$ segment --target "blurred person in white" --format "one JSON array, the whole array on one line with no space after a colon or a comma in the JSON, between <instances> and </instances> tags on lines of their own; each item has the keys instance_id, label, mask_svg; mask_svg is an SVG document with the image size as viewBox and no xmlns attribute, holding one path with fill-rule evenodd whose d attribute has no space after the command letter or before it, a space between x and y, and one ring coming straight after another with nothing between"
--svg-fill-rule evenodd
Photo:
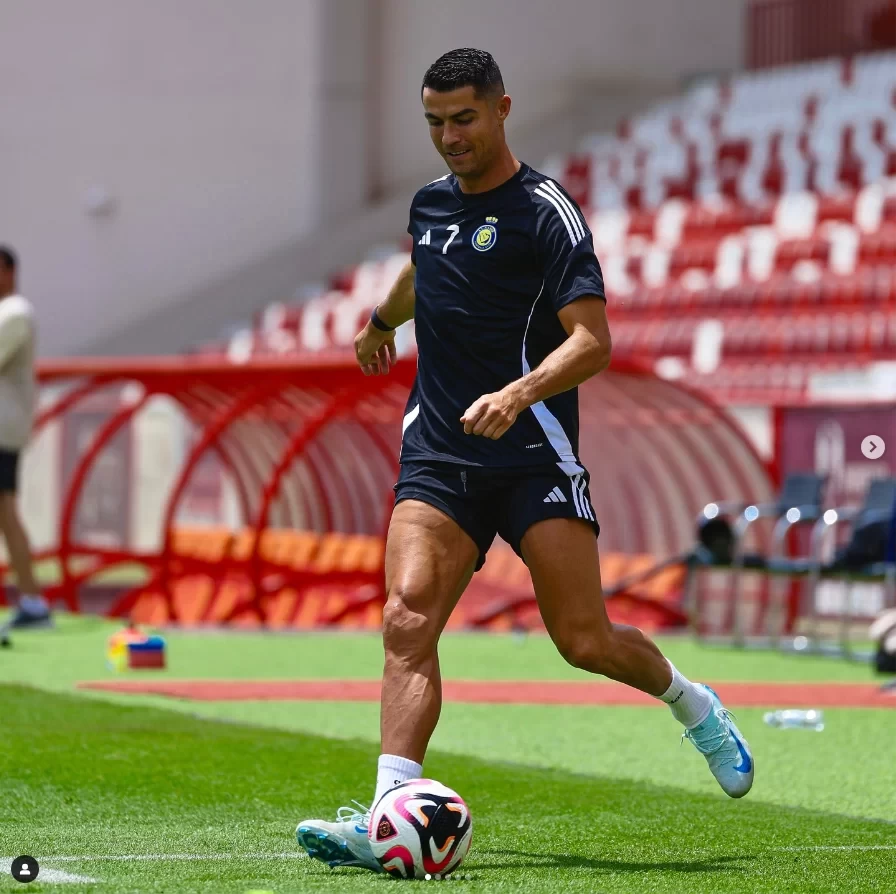
<instances>
[{"instance_id":1,"label":"blurred person in white","mask_svg":"<svg viewBox=\"0 0 896 894\"><path fill-rule=\"evenodd\" d=\"M28 628L48 626L52 623L49 607L34 577L30 544L20 519L16 502L19 458L31 434L36 393L34 370L35 326L33 307L17 290L17 256L9 246L0 246L0 526L7 548L10 563L16 575L19 593L18 607L8 626L14 628Z\"/></svg>"}]
</instances>

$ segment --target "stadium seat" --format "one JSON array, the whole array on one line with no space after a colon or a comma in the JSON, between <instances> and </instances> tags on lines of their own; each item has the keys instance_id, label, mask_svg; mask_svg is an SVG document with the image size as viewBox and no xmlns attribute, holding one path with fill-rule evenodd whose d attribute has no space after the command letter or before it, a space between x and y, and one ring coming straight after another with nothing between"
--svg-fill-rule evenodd
<instances>
[{"instance_id":1,"label":"stadium seat","mask_svg":"<svg viewBox=\"0 0 896 894\"><path fill-rule=\"evenodd\" d=\"M300 569L308 567L319 546L320 539L319 535L313 532L276 529L266 529L262 534L259 550L260 557L266 562L278 567Z\"/></svg>"},{"instance_id":2,"label":"stadium seat","mask_svg":"<svg viewBox=\"0 0 896 894\"><path fill-rule=\"evenodd\" d=\"M172 547L175 555L179 558L191 559L211 563L217 563L223 560L226 555L232 538L232 534L229 528L179 528L175 529L172 541Z\"/></svg>"},{"instance_id":3,"label":"stadium seat","mask_svg":"<svg viewBox=\"0 0 896 894\"><path fill-rule=\"evenodd\" d=\"M373 536L335 533L321 535L317 552L308 567L316 573L331 575L335 572L341 572L375 574L381 570L383 557L383 543L381 538Z\"/></svg>"},{"instance_id":4,"label":"stadium seat","mask_svg":"<svg viewBox=\"0 0 896 894\"><path fill-rule=\"evenodd\" d=\"M854 353L893 356L889 308L896 300L896 52L743 73L724 80L702 80L680 97L621 122L615 133L589 135L571 154L553 156L546 167L582 207L592 230L613 312L614 353L656 361L666 355L687 359L695 329L703 319L723 318L724 337L719 375L704 376L686 368L693 381L727 401L733 393L773 396L780 382L779 397L800 396L817 362L843 363ZM232 340L230 351L237 356L298 351L350 350L354 334L387 291L407 257L407 239L391 257L372 259L334 275L328 289L300 306L281 305ZM785 370L770 365L786 355L792 359ZM744 376L734 375L732 361L741 366Z\"/></svg>"}]
</instances>

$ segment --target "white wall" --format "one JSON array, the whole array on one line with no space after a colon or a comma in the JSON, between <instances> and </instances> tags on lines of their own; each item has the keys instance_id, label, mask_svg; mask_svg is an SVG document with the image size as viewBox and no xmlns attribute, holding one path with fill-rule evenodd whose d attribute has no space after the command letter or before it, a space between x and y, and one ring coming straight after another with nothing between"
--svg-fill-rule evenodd
<instances>
[{"instance_id":1,"label":"white wall","mask_svg":"<svg viewBox=\"0 0 896 894\"><path fill-rule=\"evenodd\" d=\"M17 246L22 257L22 288L38 306L41 354L63 354L206 282L211 274L238 268L262 254L299 238L315 219L318 206L317 149L319 0L2 0L0 70L0 238ZM106 219L88 218L81 207L83 194L93 183L107 187L118 201L117 213Z\"/></svg>"},{"instance_id":2,"label":"white wall","mask_svg":"<svg viewBox=\"0 0 896 894\"><path fill-rule=\"evenodd\" d=\"M728 71L741 66L744 0L512 0L484 3L479 0L384 0L384 35L381 131L383 148L380 153L381 177L386 188L406 182L410 172L440 172L440 162L431 146L419 102L420 83L427 67L446 51L467 45L490 51L502 69L508 93L514 101L508 131L510 136L546 118L553 105L587 114L588 96L582 85L610 84L628 91L640 84L650 87L684 75L710 71Z\"/></svg>"}]
</instances>

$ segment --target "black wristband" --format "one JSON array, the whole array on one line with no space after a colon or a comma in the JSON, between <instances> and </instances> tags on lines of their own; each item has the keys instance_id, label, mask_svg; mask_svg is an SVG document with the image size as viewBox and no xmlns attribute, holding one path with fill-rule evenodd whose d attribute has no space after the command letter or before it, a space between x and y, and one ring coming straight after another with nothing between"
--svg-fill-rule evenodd
<instances>
[{"instance_id":1,"label":"black wristband","mask_svg":"<svg viewBox=\"0 0 896 894\"><path fill-rule=\"evenodd\" d=\"M386 332L394 331L395 327L389 326L381 319L377 313L377 308L374 306L370 319L374 327L381 331Z\"/></svg>"}]
</instances>

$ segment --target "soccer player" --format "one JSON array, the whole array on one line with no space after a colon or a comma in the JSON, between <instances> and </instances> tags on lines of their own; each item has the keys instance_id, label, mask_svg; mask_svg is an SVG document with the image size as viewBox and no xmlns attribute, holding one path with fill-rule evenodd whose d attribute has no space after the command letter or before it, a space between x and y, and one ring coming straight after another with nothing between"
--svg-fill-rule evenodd
<instances>
[{"instance_id":1,"label":"soccer player","mask_svg":"<svg viewBox=\"0 0 896 894\"><path fill-rule=\"evenodd\" d=\"M17 610L7 627L18 628L48 626L51 622L50 611L34 577L29 540L19 517L16 502L19 456L30 436L35 398L35 385L33 367L35 347L34 315L32 305L17 292L17 260L15 252L10 247L0 246L0 526L17 579L19 598Z\"/></svg>"},{"instance_id":2,"label":"soccer player","mask_svg":"<svg viewBox=\"0 0 896 894\"><path fill-rule=\"evenodd\" d=\"M578 458L577 386L606 368L611 356L603 281L588 227L577 205L558 184L514 158L503 130L512 105L492 55L476 49L457 49L440 57L423 76L422 102L432 141L451 172L419 190L410 208L411 260L354 343L364 374L387 374L396 358L393 329L414 318L418 351L417 374L404 417L396 500L386 545L385 665L382 684L381 747L374 802L395 785L422 776L424 755L440 714L441 688L437 646L442 630L474 571L481 567L495 535L500 534L526 562L546 629L563 657L574 666L627 684L666 702L728 796L742 797L753 784L751 751L712 689L687 680L638 629L609 622L602 595L597 544L599 529L589 494L589 475ZM297 827L297 839L310 855L329 864L378 868L366 839L368 813L348 806L339 810L336 823L309 819Z\"/></svg>"}]
</instances>

